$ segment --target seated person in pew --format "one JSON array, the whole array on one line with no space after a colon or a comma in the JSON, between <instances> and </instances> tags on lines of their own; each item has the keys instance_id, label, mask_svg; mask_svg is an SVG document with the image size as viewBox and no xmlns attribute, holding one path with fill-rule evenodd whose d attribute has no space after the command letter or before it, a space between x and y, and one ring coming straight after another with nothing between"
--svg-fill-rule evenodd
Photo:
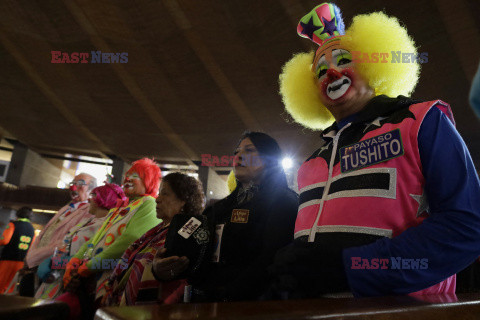
<instances>
[{"instance_id":1,"label":"seated person in pew","mask_svg":"<svg viewBox=\"0 0 480 320\"><path fill-rule=\"evenodd\" d=\"M117 263L127 248L147 231L160 222L156 217L155 206L155 199L158 194L161 176L160 168L152 159L144 158L134 162L127 172L124 180L123 189L128 199L115 208L111 209L102 225L88 242L83 245L67 264L63 280L64 286L67 292L56 299L69 303L71 309L77 311L81 300L82 312L89 314L105 293L105 285ZM88 311L86 307L94 307Z\"/></svg>"},{"instance_id":2,"label":"seated person in pew","mask_svg":"<svg viewBox=\"0 0 480 320\"><path fill-rule=\"evenodd\" d=\"M115 184L107 183L105 185L94 188L91 192L88 200L89 204L89 212L93 217L84 220L71 229L64 239L63 247L59 248L63 255L60 259L58 256L52 259L53 256L41 263L36 273L43 282L35 294L35 298L44 299L53 299L63 293L63 276L66 262L77 253L83 244L91 239L104 222L109 210L117 206L117 203L125 201L126 197L121 187Z\"/></svg>"},{"instance_id":3,"label":"seated person in pew","mask_svg":"<svg viewBox=\"0 0 480 320\"><path fill-rule=\"evenodd\" d=\"M234 168L237 185L235 190L230 195L207 208L202 214L208 218L210 226L211 242L203 264L188 280L191 287L191 302L254 300L261 295L268 285L267 266L272 263L275 252L293 240L293 231L298 203L297 194L288 188L286 177L281 164L282 156L281 150L277 142L267 134L259 132L246 132L242 136L235 150ZM165 257L159 251L153 265L153 270L159 280L172 280L189 266L186 258L177 256Z\"/></svg>"},{"instance_id":4,"label":"seated person in pew","mask_svg":"<svg viewBox=\"0 0 480 320\"><path fill-rule=\"evenodd\" d=\"M160 224L150 230L131 245L121 257L121 261L117 266L110 277L105 287L106 293L102 300L102 306L134 305L158 302L168 304L182 302L186 280L168 280L161 282L157 281L152 273L152 263L157 252L165 253L164 245L167 233L172 218L179 213L190 215L200 215L204 208L205 198L201 182L185 174L176 172L169 174L162 178L159 194L156 200L157 204L157 217L163 220ZM170 275L173 279L175 275Z\"/></svg>"},{"instance_id":5,"label":"seated person in pew","mask_svg":"<svg viewBox=\"0 0 480 320\"><path fill-rule=\"evenodd\" d=\"M411 95L419 76L419 63L411 60L383 60L379 53L405 52L422 61L413 41L397 19L380 12L356 16L350 28L345 32L339 9L333 4L325 3L318 6L300 20L297 30L302 37L307 37L318 45L316 53L295 55L284 67L280 85L284 103L295 120L308 127L322 130L319 148L303 163L298 172L300 203L295 229L295 244L280 251L271 270L274 276L271 298L312 298L334 293L351 293L355 296L375 296L401 294L434 294L455 292L455 274L474 261L480 254L480 188L479 179L466 145L455 128L451 109L447 103L437 100L427 102L417 101L398 94Z\"/></svg>"}]
</instances>

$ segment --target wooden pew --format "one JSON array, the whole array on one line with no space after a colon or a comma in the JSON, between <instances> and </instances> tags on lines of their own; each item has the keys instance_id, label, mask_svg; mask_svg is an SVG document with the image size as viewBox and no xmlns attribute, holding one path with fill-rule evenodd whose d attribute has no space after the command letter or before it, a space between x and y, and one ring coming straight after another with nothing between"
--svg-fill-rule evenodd
<instances>
[{"instance_id":1,"label":"wooden pew","mask_svg":"<svg viewBox=\"0 0 480 320\"><path fill-rule=\"evenodd\" d=\"M68 305L62 302L58 302L49 300L41 300L32 298L15 296L9 296L0 294L0 319L5 320L51 320L56 319L60 320L64 319L68 319L69 311Z\"/></svg>"},{"instance_id":2,"label":"wooden pew","mask_svg":"<svg viewBox=\"0 0 480 320\"><path fill-rule=\"evenodd\" d=\"M327 298L312 300L268 301L254 302L214 303L194 304L156 305L128 307L111 307L98 310L94 320L120 320L196 319L253 319L257 320L272 319L310 320L315 319L370 319L374 320L385 319L423 319L427 320L458 319L469 319L480 318L480 293L454 296L430 296L419 299L406 296L355 299L351 298Z\"/></svg>"}]
</instances>

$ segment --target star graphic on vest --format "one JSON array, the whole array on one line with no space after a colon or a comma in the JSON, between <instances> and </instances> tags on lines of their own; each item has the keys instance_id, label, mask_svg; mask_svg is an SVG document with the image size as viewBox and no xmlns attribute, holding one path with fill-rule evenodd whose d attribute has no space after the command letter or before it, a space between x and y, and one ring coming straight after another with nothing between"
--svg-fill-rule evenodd
<instances>
[{"instance_id":1,"label":"star graphic on vest","mask_svg":"<svg viewBox=\"0 0 480 320\"><path fill-rule=\"evenodd\" d=\"M325 20L325 19L323 16L322 19L324 25L324 29L322 33L322 34L326 33L332 36L334 35L334 31L338 30L337 29L335 23L335 18L334 18L330 21Z\"/></svg>"},{"instance_id":2,"label":"star graphic on vest","mask_svg":"<svg viewBox=\"0 0 480 320\"><path fill-rule=\"evenodd\" d=\"M332 130L324 134L321 135L325 138L331 138L331 139L335 138L335 137L337 133L335 130Z\"/></svg>"},{"instance_id":3,"label":"star graphic on vest","mask_svg":"<svg viewBox=\"0 0 480 320\"><path fill-rule=\"evenodd\" d=\"M430 211L427 198L423 191L423 193L421 195L417 195L411 194L410 195L414 200L418 202L419 206L416 215L417 219L423 212L425 212L429 215Z\"/></svg>"},{"instance_id":4,"label":"star graphic on vest","mask_svg":"<svg viewBox=\"0 0 480 320\"><path fill-rule=\"evenodd\" d=\"M387 118L388 117L378 117L371 122L367 124L366 125L365 129L362 131L365 133L369 127L374 126L381 127L381 125L380 121L381 121Z\"/></svg>"},{"instance_id":5,"label":"star graphic on vest","mask_svg":"<svg viewBox=\"0 0 480 320\"><path fill-rule=\"evenodd\" d=\"M328 149L330 145L332 142L330 141L329 143L320 148L319 152L318 153L319 156L324 150Z\"/></svg>"},{"instance_id":6,"label":"star graphic on vest","mask_svg":"<svg viewBox=\"0 0 480 320\"><path fill-rule=\"evenodd\" d=\"M319 29L321 28L319 27L314 25L313 21L313 17L312 15L307 23L300 22L301 27L302 25L303 30L300 32L305 35L311 40L313 40L313 33Z\"/></svg>"}]
</instances>

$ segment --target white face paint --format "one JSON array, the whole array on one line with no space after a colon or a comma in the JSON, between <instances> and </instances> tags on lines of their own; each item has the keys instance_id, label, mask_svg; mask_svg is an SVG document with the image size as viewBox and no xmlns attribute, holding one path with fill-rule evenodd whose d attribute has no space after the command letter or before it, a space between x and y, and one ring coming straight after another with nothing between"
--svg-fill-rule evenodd
<instances>
[{"instance_id":1,"label":"white face paint","mask_svg":"<svg viewBox=\"0 0 480 320\"><path fill-rule=\"evenodd\" d=\"M352 60L352 55L342 45L341 39L337 38L322 46L316 54L314 63L312 69L316 77L316 85L319 91L319 97L324 106L330 111L337 121L342 119L361 110L374 95L374 91L362 77L355 68L355 64Z\"/></svg>"},{"instance_id":2,"label":"white face paint","mask_svg":"<svg viewBox=\"0 0 480 320\"><path fill-rule=\"evenodd\" d=\"M350 87L352 82L351 81L347 76L341 76L343 77L337 80L332 83L328 84L327 89L327 95L330 99L335 100L343 96L347 91Z\"/></svg>"},{"instance_id":3,"label":"white face paint","mask_svg":"<svg viewBox=\"0 0 480 320\"><path fill-rule=\"evenodd\" d=\"M317 62L316 66L316 74L319 80L324 88L324 93L330 100L336 100L342 97L348 90L352 84L352 79L341 71L352 66L351 55L348 51L337 47L334 43L320 58ZM332 76L332 69L334 74L337 74ZM328 72L330 72L330 76L328 76Z\"/></svg>"},{"instance_id":4,"label":"white face paint","mask_svg":"<svg viewBox=\"0 0 480 320\"><path fill-rule=\"evenodd\" d=\"M72 201L73 202L80 202L88 200L89 194L90 192L88 184L90 183L91 179L91 178L85 175L81 174L77 176L76 176L72 182L70 184L70 193Z\"/></svg>"},{"instance_id":5,"label":"white face paint","mask_svg":"<svg viewBox=\"0 0 480 320\"><path fill-rule=\"evenodd\" d=\"M125 195L129 197L133 197L140 196L146 193L146 189L144 184L139 175L135 172L130 172L132 173L127 174L125 178L123 187Z\"/></svg>"}]
</instances>

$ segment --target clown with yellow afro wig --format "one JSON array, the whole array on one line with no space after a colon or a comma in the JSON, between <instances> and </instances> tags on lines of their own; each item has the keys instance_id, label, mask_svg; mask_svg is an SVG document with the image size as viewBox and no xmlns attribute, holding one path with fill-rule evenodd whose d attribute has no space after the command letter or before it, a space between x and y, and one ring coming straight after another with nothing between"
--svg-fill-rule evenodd
<instances>
[{"instance_id":1,"label":"clown with yellow afro wig","mask_svg":"<svg viewBox=\"0 0 480 320\"><path fill-rule=\"evenodd\" d=\"M435 294L455 292L455 274L473 262L480 254L480 183L466 146L456 130L450 106L441 100L422 102L407 97L415 88L419 75L419 63L424 63L426 56L418 53L413 41L397 19L378 12L354 17L352 24L346 31L338 8L328 2L316 7L301 19L297 29L298 34L318 44L317 52L297 54L286 64L280 77L280 90L287 110L297 122L311 129L322 130L317 149L298 169L299 207L295 225L293 245L277 254L273 287L276 298L316 298L337 293L358 296L372 296L406 294Z\"/></svg>"},{"instance_id":2,"label":"clown with yellow afro wig","mask_svg":"<svg viewBox=\"0 0 480 320\"><path fill-rule=\"evenodd\" d=\"M323 48L338 42L349 52L347 58L354 62L356 71L365 79L376 95L384 94L391 97L395 97L399 95L409 96L413 91L418 81L420 69L420 65L414 61L410 63L392 63L395 54L407 53L414 59L419 56L413 40L395 17L390 17L381 12L355 16L350 27L346 30L338 7L332 4L325 3L317 7L301 19L297 29L300 36L310 39L319 45L317 52L299 53L284 65L280 80L280 90L286 109L291 115L295 121L306 127L316 130L323 130L333 122L334 118L319 96L316 81L317 72L314 63L318 61Z\"/></svg>"}]
</instances>

